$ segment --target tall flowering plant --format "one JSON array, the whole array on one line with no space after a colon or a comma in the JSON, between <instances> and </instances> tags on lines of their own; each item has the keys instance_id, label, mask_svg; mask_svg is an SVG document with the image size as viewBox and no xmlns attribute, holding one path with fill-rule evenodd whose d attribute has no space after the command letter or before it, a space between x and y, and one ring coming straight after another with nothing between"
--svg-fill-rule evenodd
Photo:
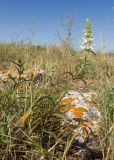
<instances>
[{"instance_id":1,"label":"tall flowering plant","mask_svg":"<svg viewBox=\"0 0 114 160\"><path fill-rule=\"evenodd\" d=\"M84 33L84 37L82 38L82 42L81 47L82 51L85 51L95 53L93 51L94 41L93 34L90 21L87 17L86 22L86 28Z\"/></svg>"}]
</instances>

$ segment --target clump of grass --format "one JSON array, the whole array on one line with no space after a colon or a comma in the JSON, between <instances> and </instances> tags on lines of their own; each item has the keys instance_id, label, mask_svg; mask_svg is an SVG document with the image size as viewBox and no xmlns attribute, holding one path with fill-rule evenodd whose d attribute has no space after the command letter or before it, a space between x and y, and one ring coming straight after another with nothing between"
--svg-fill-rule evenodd
<instances>
[{"instance_id":1,"label":"clump of grass","mask_svg":"<svg viewBox=\"0 0 114 160\"><path fill-rule=\"evenodd\" d=\"M98 95L99 96L98 100L99 108L102 114L103 118L103 125L102 132L101 130L99 137L100 135L100 142L101 148L103 155L103 159L106 160L110 160L114 158L113 155L113 137L114 121L114 87L112 83L111 78L109 75L109 69L108 71L106 66L106 70L103 71L102 79L101 84Z\"/></svg>"},{"instance_id":2,"label":"clump of grass","mask_svg":"<svg viewBox=\"0 0 114 160\"><path fill-rule=\"evenodd\" d=\"M27 80L23 77L24 68L24 64L21 60L15 63L17 71L18 71L18 75L16 81L13 77L9 77L10 81L8 83L9 87L4 88L3 94L1 90L0 109L1 113L0 117L1 121L0 126L0 131L1 157L7 159L14 157L17 159L17 157L20 159L25 157L29 160L29 153L33 152L31 156L39 158L43 157L48 156L53 153L50 148L57 143L60 138L62 134L60 127L61 128L62 121L61 116L56 116L60 114L60 109L58 104L59 100L63 96L65 92L64 87L52 87L46 82L44 83L40 82L36 82L31 79Z\"/></svg>"}]
</instances>

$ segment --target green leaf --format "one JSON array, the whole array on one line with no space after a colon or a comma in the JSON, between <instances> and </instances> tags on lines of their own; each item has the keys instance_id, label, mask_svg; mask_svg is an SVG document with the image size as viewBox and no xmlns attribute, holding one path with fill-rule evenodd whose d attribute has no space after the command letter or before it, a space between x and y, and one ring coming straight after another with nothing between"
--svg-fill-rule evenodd
<instances>
[{"instance_id":1,"label":"green leaf","mask_svg":"<svg viewBox=\"0 0 114 160\"><path fill-rule=\"evenodd\" d=\"M47 133L56 140L58 140L58 139L57 135L53 132L44 130L43 132Z\"/></svg>"},{"instance_id":2,"label":"green leaf","mask_svg":"<svg viewBox=\"0 0 114 160\"><path fill-rule=\"evenodd\" d=\"M48 150L45 149L40 145L33 141L31 141L32 144L38 152L45 155L49 155L49 154Z\"/></svg>"}]
</instances>

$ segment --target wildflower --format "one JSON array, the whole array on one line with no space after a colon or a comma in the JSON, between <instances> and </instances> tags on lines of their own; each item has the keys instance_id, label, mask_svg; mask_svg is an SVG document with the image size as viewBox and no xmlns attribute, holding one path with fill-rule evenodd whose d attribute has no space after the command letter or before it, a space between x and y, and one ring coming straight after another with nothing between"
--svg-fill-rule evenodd
<instances>
[{"instance_id":1,"label":"wildflower","mask_svg":"<svg viewBox=\"0 0 114 160\"><path fill-rule=\"evenodd\" d=\"M89 19L87 17L86 22L86 29L84 33L84 37L82 38L82 42L81 47L82 51L92 52L94 44L93 42L94 40L92 32L91 24Z\"/></svg>"}]
</instances>

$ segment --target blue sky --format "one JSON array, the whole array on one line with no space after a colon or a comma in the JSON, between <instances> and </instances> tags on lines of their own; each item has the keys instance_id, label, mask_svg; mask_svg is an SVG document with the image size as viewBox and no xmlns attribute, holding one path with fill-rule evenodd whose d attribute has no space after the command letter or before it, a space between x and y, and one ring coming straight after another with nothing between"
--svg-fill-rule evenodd
<instances>
[{"instance_id":1,"label":"blue sky","mask_svg":"<svg viewBox=\"0 0 114 160\"><path fill-rule=\"evenodd\" d=\"M64 22L67 17L74 17L73 35L74 41L73 39L73 44L75 48L80 49L80 41L84 31L85 27L85 22L86 18L89 18L91 22L95 39L95 49L100 49L102 46L102 38L105 45L106 50L114 50L114 44L113 46L114 40L114 0L0 0L0 42L9 42L17 40L29 41L29 39L36 43L45 45L52 44L57 44L61 42L59 38L58 33L63 37L64 30L63 28Z\"/></svg>"}]
</instances>

